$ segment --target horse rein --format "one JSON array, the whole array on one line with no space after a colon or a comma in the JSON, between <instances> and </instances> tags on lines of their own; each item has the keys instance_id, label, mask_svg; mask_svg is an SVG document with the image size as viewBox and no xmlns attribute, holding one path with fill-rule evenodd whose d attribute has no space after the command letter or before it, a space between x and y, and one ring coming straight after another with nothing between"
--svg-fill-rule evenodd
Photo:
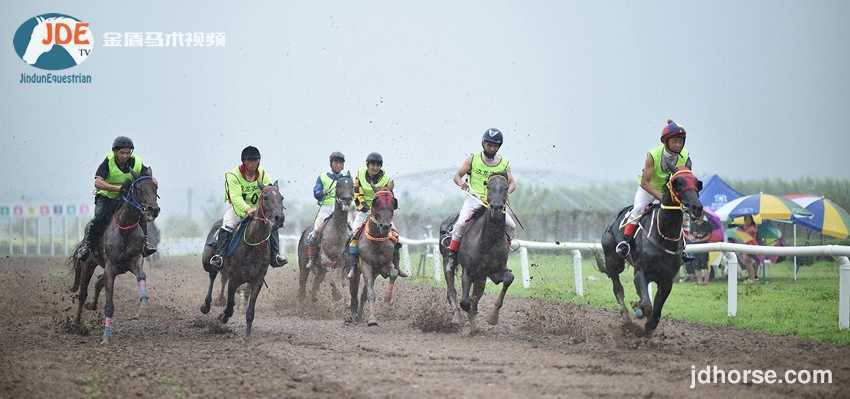
<instances>
[{"instance_id":1,"label":"horse rein","mask_svg":"<svg viewBox=\"0 0 850 399\"><path fill-rule=\"evenodd\" d=\"M127 226L121 226L117 220L117 212L113 213L113 222L119 229L124 230L128 230L138 226L141 220L142 216L146 216L147 212L145 208L140 204L139 204L135 198L135 185L140 181L148 179L152 179L152 176L146 176L140 176L133 180L130 187L130 194L129 198L123 195L120 196L124 202L129 204L135 208L141 213L138 219L134 224Z\"/></svg>"},{"instance_id":2,"label":"horse rein","mask_svg":"<svg viewBox=\"0 0 850 399\"><path fill-rule=\"evenodd\" d=\"M255 216L251 216L255 221L259 221L265 223L263 224L269 225L269 223L264 207L260 205L263 203L262 194L258 203L257 211L261 212L262 216L259 217ZM267 237L259 242L252 244L247 241L247 227L243 231L243 240L247 245L252 246L256 246L262 244L268 240L271 234L271 230L270 228ZM270 185L265 187L264 187L261 193L267 191L265 190L270 189L275 186Z\"/></svg>"}]
</instances>

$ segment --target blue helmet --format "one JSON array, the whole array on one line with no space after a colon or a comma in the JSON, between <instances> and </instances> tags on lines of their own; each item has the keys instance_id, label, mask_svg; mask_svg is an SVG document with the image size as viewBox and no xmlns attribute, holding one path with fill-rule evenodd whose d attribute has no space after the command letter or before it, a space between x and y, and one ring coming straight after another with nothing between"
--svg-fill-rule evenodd
<instances>
[{"instance_id":1,"label":"blue helmet","mask_svg":"<svg viewBox=\"0 0 850 399\"><path fill-rule=\"evenodd\" d=\"M503 134L499 129L495 128L490 128L483 134L482 140L487 142L494 143L500 145L503 143Z\"/></svg>"}]
</instances>

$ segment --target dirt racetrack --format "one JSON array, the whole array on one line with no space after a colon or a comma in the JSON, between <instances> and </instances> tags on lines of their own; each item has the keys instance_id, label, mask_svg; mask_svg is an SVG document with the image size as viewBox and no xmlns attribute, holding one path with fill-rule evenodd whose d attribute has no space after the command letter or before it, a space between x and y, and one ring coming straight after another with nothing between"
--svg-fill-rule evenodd
<instances>
[{"instance_id":1,"label":"dirt racetrack","mask_svg":"<svg viewBox=\"0 0 850 399\"><path fill-rule=\"evenodd\" d=\"M821 343L664 319L653 337L639 337L622 325L614 312L515 297L507 298L498 326L489 326L480 318L482 334L468 337L468 323L453 329L444 290L414 285L399 279L392 309L381 308L378 327L348 325L343 301L333 302L326 286L317 305L298 311L296 271L288 268L270 270L258 301L252 337L246 341L244 312L238 312L223 328L216 319L222 308L216 305L207 316L199 311L208 280L196 258L164 258L155 266L146 268L151 305L149 314L139 316L138 285L129 273L116 278L116 305L111 343L101 345L103 297L97 311L84 310L83 319L92 332L85 336L67 329L77 305L69 289L72 280L63 258L2 258L0 266L0 398L146 398L150 397L233 398L268 397L295 398L497 398L638 397L797 398L850 396L850 347ZM830 370L832 383L736 383L697 384L692 388L692 365L697 371L713 365L723 371L774 370L780 380L788 370ZM484 294L481 313L489 311L496 295ZM379 293L387 284L379 278Z\"/></svg>"}]
</instances>

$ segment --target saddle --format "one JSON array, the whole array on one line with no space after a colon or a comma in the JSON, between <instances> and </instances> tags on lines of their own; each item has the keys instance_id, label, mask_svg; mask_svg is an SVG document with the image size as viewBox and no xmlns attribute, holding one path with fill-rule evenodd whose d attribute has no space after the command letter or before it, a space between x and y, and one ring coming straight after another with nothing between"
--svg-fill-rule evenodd
<instances>
[{"instance_id":1,"label":"saddle","mask_svg":"<svg viewBox=\"0 0 850 399\"><path fill-rule=\"evenodd\" d=\"M661 204L657 202L652 202L646 206L642 213L633 220L638 221L646 215L651 213L654 209L660 207ZM630 212L625 212L620 222L619 229L622 230L625 226L631 222L629 219ZM638 229L642 228L638 222Z\"/></svg>"},{"instance_id":2,"label":"saddle","mask_svg":"<svg viewBox=\"0 0 850 399\"><path fill-rule=\"evenodd\" d=\"M453 229L459 217L459 213L453 215L450 220L448 224L446 229L440 231L441 241L447 237L451 237ZM476 219L482 216L487 210L485 207L480 207L475 209L472 215L464 224L464 228L468 228L471 223ZM445 246L448 247L448 245Z\"/></svg>"}]
</instances>

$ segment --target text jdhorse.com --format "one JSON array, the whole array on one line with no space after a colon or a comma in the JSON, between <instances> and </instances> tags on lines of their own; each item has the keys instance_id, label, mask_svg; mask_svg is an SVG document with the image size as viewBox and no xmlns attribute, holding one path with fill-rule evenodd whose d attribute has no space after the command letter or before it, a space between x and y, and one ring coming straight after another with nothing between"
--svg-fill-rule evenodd
<instances>
[{"instance_id":1,"label":"text jdhorse.com","mask_svg":"<svg viewBox=\"0 0 850 399\"><path fill-rule=\"evenodd\" d=\"M705 369L698 369L693 364L691 367L691 381L690 388L695 388L697 384L703 385L710 384L784 384L832 384L832 375L831 370L788 370L783 373L778 373L774 370L726 370L720 369L716 366L706 366Z\"/></svg>"}]
</instances>

